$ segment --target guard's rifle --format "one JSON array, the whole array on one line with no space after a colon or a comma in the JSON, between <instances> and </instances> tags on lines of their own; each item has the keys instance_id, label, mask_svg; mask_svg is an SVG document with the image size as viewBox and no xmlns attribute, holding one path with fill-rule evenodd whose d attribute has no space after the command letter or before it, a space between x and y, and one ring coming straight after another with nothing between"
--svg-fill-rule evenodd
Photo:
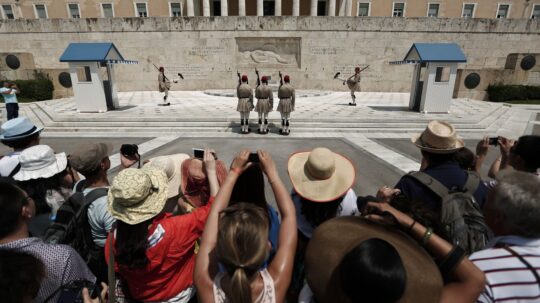
<instances>
[{"instance_id":1,"label":"guard's rifle","mask_svg":"<svg viewBox=\"0 0 540 303\"><path fill-rule=\"evenodd\" d=\"M165 81L169 81L169 80L165 75L163 72L163 76ZM160 71L158 67L153 63L152 64L156 69L156 70Z\"/></svg>"},{"instance_id":2,"label":"guard's rifle","mask_svg":"<svg viewBox=\"0 0 540 303\"><path fill-rule=\"evenodd\" d=\"M283 84L283 77L281 72L279 70L278 72L280 79L280 88Z\"/></svg>"},{"instance_id":3,"label":"guard's rifle","mask_svg":"<svg viewBox=\"0 0 540 303\"><path fill-rule=\"evenodd\" d=\"M238 82L239 86L242 82L241 81L241 75L237 69Z\"/></svg>"},{"instance_id":4,"label":"guard's rifle","mask_svg":"<svg viewBox=\"0 0 540 303\"><path fill-rule=\"evenodd\" d=\"M255 72L257 76L257 87L260 86L261 82L260 79L259 72L255 67Z\"/></svg>"}]
</instances>

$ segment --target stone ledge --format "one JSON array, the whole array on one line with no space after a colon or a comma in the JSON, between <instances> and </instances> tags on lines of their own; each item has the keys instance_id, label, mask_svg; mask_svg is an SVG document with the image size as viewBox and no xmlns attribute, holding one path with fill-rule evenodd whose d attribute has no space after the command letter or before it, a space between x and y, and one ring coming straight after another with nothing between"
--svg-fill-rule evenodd
<instances>
[{"instance_id":1,"label":"stone ledge","mask_svg":"<svg viewBox=\"0 0 540 303\"><path fill-rule=\"evenodd\" d=\"M443 18L404 18L382 17L320 17L302 16L298 17L288 16L274 17L268 16L264 17L250 16L243 17L233 16L226 17L172 17L124 18L94 18L72 19L32 19L0 20L0 33L75 33L98 32L165 32L188 31L305 31L382 32L433 32L456 33L507 33L540 34L540 21L529 19L481 19Z\"/></svg>"}]
</instances>

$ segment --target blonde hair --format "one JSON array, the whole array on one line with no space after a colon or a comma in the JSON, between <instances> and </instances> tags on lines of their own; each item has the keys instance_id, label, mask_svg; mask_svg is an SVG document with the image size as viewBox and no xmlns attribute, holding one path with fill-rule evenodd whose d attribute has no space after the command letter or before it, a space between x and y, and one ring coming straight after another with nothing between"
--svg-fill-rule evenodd
<instances>
[{"instance_id":1,"label":"blonde hair","mask_svg":"<svg viewBox=\"0 0 540 303\"><path fill-rule=\"evenodd\" d=\"M261 268L268 256L268 235L269 225L265 209L248 203L238 203L222 211L219 221L219 226L217 243L216 248L216 256L218 260L225 268L230 278L230 286L224 290L230 303L251 303L251 280L256 272Z\"/></svg>"}]
</instances>

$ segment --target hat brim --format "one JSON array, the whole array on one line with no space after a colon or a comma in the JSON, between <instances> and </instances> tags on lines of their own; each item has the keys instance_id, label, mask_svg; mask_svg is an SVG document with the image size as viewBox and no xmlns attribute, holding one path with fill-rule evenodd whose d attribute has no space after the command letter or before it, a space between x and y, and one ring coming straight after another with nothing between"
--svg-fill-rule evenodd
<instances>
[{"instance_id":1,"label":"hat brim","mask_svg":"<svg viewBox=\"0 0 540 303\"><path fill-rule=\"evenodd\" d=\"M39 133L45 128L41 127L36 127L36 128L33 132L19 136L11 136L6 138L4 135L0 135L0 140L5 141L14 141L26 138L31 136L37 133Z\"/></svg>"},{"instance_id":2,"label":"hat brim","mask_svg":"<svg viewBox=\"0 0 540 303\"><path fill-rule=\"evenodd\" d=\"M149 159L149 163L145 164L152 166L152 161L162 158L169 158L173 161L174 165L174 170L173 175L168 181L169 188L168 191L168 199L176 196L179 194L182 177L181 176L181 167L184 160L189 159L189 155L185 154L172 154L174 155L161 156Z\"/></svg>"},{"instance_id":3,"label":"hat brim","mask_svg":"<svg viewBox=\"0 0 540 303\"><path fill-rule=\"evenodd\" d=\"M305 259L306 279L315 296L316 302L351 302L341 289L339 266L344 256L360 243L371 238L378 238L386 241L396 248L400 256L405 269L407 278L405 291L399 302L404 303L419 303L438 302L442 291L443 281L439 271L432 258L410 237L394 228L385 226L371 222L359 217L340 217L329 220L316 229L308 245Z\"/></svg>"},{"instance_id":4,"label":"hat brim","mask_svg":"<svg viewBox=\"0 0 540 303\"><path fill-rule=\"evenodd\" d=\"M48 166L39 169L33 170L28 170L23 167L19 170L19 172L14 175L13 178L18 181L25 181L35 179L48 178L53 176L65 170L67 166L67 161L68 163L67 157L65 153L54 154L56 159L54 163Z\"/></svg>"},{"instance_id":5,"label":"hat brim","mask_svg":"<svg viewBox=\"0 0 540 303\"><path fill-rule=\"evenodd\" d=\"M411 142L415 145L422 150L432 153L439 154L448 154L456 152L462 148L466 146L462 138L457 138L456 141L456 147L451 149L439 149L430 147L423 145L423 143L421 139L420 141L421 134L418 134L411 138Z\"/></svg>"},{"instance_id":6,"label":"hat brim","mask_svg":"<svg viewBox=\"0 0 540 303\"><path fill-rule=\"evenodd\" d=\"M305 167L307 161L311 151L299 152L292 154L289 158L287 168L291 182L296 193L303 198L315 202L327 202L332 201L342 196L351 188L355 181L356 173L353 163L346 157L337 153L333 152L335 159L335 172L330 178L323 180L316 179L310 176Z\"/></svg>"},{"instance_id":7,"label":"hat brim","mask_svg":"<svg viewBox=\"0 0 540 303\"><path fill-rule=\"evenodd\" d=\"M145 170L152 182L152 187L158 190L153 191L142 201L136 205L127 207L119 203L114 203L114 197L111 190L109 190L108 197L108 207L109 211L113 217L129 225L134 225L150 219L161 213L164 208L167 201L168 189L168 179L164 171L150 167L143 167L142 170Z\"/></svg>"}]
</instances>

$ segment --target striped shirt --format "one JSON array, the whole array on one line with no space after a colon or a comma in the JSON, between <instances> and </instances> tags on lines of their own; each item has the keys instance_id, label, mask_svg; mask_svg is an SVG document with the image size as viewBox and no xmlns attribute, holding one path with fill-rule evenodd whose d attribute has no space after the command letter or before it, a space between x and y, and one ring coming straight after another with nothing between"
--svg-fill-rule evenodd
<instances>
[{"instance_id":1,"label":"striped shirt","mask_svg":"<svg viewBox=\"0 0 540 303\"><path fill-rule=\"evenodd\" d=\"M486 274L486 284L485 289L476 302L540 302L540 285L532 271L518 258L503 247L508 246L529 263L536 271L540 276L540 239L529 239L517 236L504 236L493 239L488 245L489 248L475 253L470 256L470 260Z\"/></svg>"}]
</instances>

